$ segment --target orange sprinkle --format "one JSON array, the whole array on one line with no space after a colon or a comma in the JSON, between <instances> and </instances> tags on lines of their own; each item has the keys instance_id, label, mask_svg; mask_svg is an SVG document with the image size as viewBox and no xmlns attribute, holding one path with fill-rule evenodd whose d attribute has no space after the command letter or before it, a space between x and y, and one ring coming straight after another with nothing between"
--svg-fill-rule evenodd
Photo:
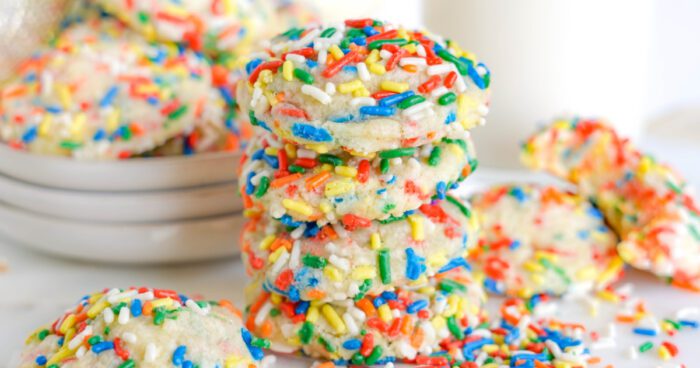
<instances>
[{"instance_id":1,"label":"orange sprinkle","mask_svg":"<svg viewBox=\"0 0 700 368\"><path fill-rule=\"evenodd\" d=\"M307 293L308 297L312 300L318 299L322 299L325 295L325 292L322 291L317 289L312 289Z\"/></svg>"},{"instance_id":2,"label":"orange sprinkle","mask_svg":"<svg viewBox=\"0 0 700 368\"><path fill-rule=\"evenodd\" d=\"M412 334L413 330L413 322L411 316L407 315L402 318L400 329L401 333L405 336L409 336Z\"/></svg>"},{"instance_id":3,"label":"orange sprinkle","mask_svg":"<svg viewBox=\"0 0 700 368\"><path fill-rule=\"evenodd\" d=\"M424 334L423 330L419 327L414 330L414 334L412 335L410 340L411 346L417 349L422 345L424 338Z\"/></svg>"},{"instance_id":4,"label":"orange sprinkle","mask_svg":"<svg viewBox=\"0 0 700 368\"><path fill-rule=\"evenodd\" d=\"M271 181L270 186L272 188L278 188L284 186L293 182L299 179L302 175L300 173L296 173L294 174L288 175L283 177L277 178Z\"/></svg>"},{"instance_id":5,"label":"orange sprinkle","mask_svg":"<svg viewBox=\"0 0 700 368\"><path fill-rule=\"evenodd\" d=\"M317 188L324 184L331 177L331 173L327 171L323 171L311 177L306 180L306 186L307 190L312 190Z\"/></svg>"},{"instance_id":6,"label":"orange sprinkle","mask_svg":"<svg viewBox=\"0 0 700 368\"><path fill-rule=\"evenodd\" d=\"M224 299L223 299L219 301L219 306L220 306L228 310L235 315L236 315L240 318L242 318L242 312L237 308L229 301Z\"/></svg>"},{"instance_id":7,"label":"orange sprinkle","mask_svg":"<svg viewBox=\"0 0 700 368\"><path fill-rule=\"evenodd\" d=\"M417 72L417 68L416 65L406 65L402 67L406 72L413 73Z\"/></svg>"},{"instance_id":8,"label":"orange sprinkle","mask_svg":"<svg viewBox=\"0 0 700 368\"><path fill-rule=\"evenodd\" d=\"M601 362L603 360L599 357L590 357L587 361L588 364L597 364Z\"/></svg>"},{"instance_id":9,"label":"orange sprinkle","mask_svg":"<svg viewBox=\"0 0 700 368\"><path fill-rule=\"evenodd\" d=\"M369 300L363 298L356 302L356 306L364 312L368 318L372 317L376 315L376 310L375 308Z\"/></svg>"},{"instance_id":10,"label":"orange sprinkle","mask_svg":"<svg viewBox=\"0 0 700 368\"><path fill-rule=\"evenodd\" d=\"M250 314L256 314L262 307L269 298L270 294L266 292L263 292L258 298L251 306L250 309Z\"/></svg>"},{"instance_id":11,"label":"orange sprinkle","mask_svg":"<svg viewBox=\"0 0 700 368\"><path fill-rule=\"evenodd\" d=\"M319 364L315 367L320 368L332 368L336 367L334 363L332 362L324 362Z\"/></svg>"},{"instance_id":12,"label":"orange sprinkle","mask_svg":"<svg viewBox=\"0 0 700 368\"><path fill-rule=\"evenodd\" d=\"M277 237L272 243L270 246L270 251L273 252L279 248L282 247L286 248L290 252L292 247L292 243L289 239L282 237Z\"/></svg>"},{"instance_id":13,"label":"orange sprinkle","mask_svg":"<svg viewBox=\"0 0 700 368\"><path fill-rule=\"evenodd\" d=\"M269 338L272 334L273 330L273 326L270 320L266 319L260 328L259 333L261 338Z\"/></svg>"},{"instance_id":14,"label":"orange sprinkle","mask_svg":"<svg viewBox=\"0 0 700 368\"><path fill-rule=\"evenodd\" d=\"M151 316L152 314L153 306L151 302L152 301L147 301L145 304L144 302L142 314L146 316Z\"/></svg>"},{"instance_id":15,"label":"orange sprinkle","mask_svg":"<svg viewBox=\"0 0 700 368\"><path fill-rule=\"evenodd\" d=\"M616 321L620 323L634 323L636 320L637 319L633 316L627 315L617 315L616 317Z\"/></svg>"}]
</instances>

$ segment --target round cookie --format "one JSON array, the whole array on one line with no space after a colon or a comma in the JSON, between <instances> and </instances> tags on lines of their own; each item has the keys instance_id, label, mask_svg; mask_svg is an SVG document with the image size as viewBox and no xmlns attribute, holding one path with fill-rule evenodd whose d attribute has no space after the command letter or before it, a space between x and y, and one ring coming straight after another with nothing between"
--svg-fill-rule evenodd
<instances>
[{"instance_id":1,"label":"round cookie","mask_svg":"<svg viewBox=\"0 0 700 368\"><path fill-rule=\"evenodd\" d=\"M423 285L399 288L394 292L363 296L325 304L305 301L293 302L271 291L270 285L260 285L260 279L249 285L247 292L248 302L246 325L259 336L271 340L271 350L281 352L301 351L308 356L332 360L339 365L380 365L400 359L411 361L428 356L450 342L464 339L468 332L481 322L481 308L485 298L481 285L473 279L469 272L461 268L427 278Z\"/></svg>"},{"instance_id":2,"label":"round cookie","mask_svg":"<svg viewBox=\"0 0 700 368\"><path fill-rule=\"evenodd\" d=\"M231 367L247 368L258 366L263 356L262 346L267 345L267 341L253 337L242 324L240 312L227 301L196 301L173 291L145 288L109 289L83 297L74 308L67 311L49 326L39 329L27 339L24 349L20 356L19 368L31 368L39 366L74 368L162 367L170 366Z\"/></svg>"},{"instance_id":3,"label":"round cookie","mask_svg":"<svg viewBox=\"0 0 700 368\"><path fill-rule=\"evenodd\" d=\"M353 223L367 223L371 220L403 216L406 211L414 210L435 196L440 199L444 198L445 192L463 180L475 169L477 164L471 140L467 132L462 132L460 137L445 138L418 148L406 148L384 151L368 156L356 156L343 151L326 153L319 153L282 142L270 134L262 134L253 139L244 156L239 182L246 207L250 213L265 211L274 218L290 217L298 221L313 221L323 224L330 222L340 222L347 226Z\"/></svg>"},{"instance_id":4,"label":"round cookie","mask_svg":"<svg viewBox=\"0 0 700 368\"><path fill-rule=\"evenodd\" d=\"M528 139L523 148L522 161L531 168L547 170L576 184L583 195L593 199L622 240L618 248L620 256L628 263L637 268L650 271L679 287L700 292L700 210L691 187L678 173L637 149L630 141L619 136L615 130L602 121L570 119L556 121Z\"/></svg>"},{"instance_id":5,"label":"round cookie","mask_svg":"<svg viewBox=\"0 0 700 368\"><path fill-rule=\"evenodd\" d=\"M42 154L69 156L88 159L112 159L136 156L150 151L177 137L186 136L189 143L179 153L192 153L237 148L239 144L236 128L232 118L232 101L221 97L228 92L211 87L211 67L205 60L193 53L165 45L150 44L116 20L89 16L81 21L70 25L47 47L39 51L19 69L16 77L0 89L0 138L12 147Z\"/></svg>"},{"instance_id":6,"label":"round cookie","mask_svg":"<svg viewBox=\"0 0 700 368\"><path fill-rule=\"evenodd\" d=\"M244 55L249 52L255 38L267 28L269 24L276 24L273 6L269 0L158 0L138 1L116 0L98 0L106 12L114 15L144 35L146 39L180 43L196 51L203 51L213 55L228 54L232 56Z\"/></svg>"},{"instance_id":7,"label":"round cookie","mask_svg":"<svg viewBox=\"0 0 700 368\"><path fill-rule=\"evenodd\" d=\"M326 27L293 28L271 40L267 53L253 58L246 66L247 80L239 82L237 95L244 113L249 114L252 123L270 129L277 135L296 144L332 150L341 149L365 154L394 149L420 146L483 123L488 110L490 74L486 66L478 62L473 55L460 49L455 43L370 19L360 19Z\"/></svg>"},{"instance_id":8,"label":"round cookie","mask_svg":"<svg viewBox=\"0 0 700 368\"><path fill-rule=\"evenodd\" d=\"M486 289L493 292L528 298L536 294L563 295L569 291L600 290L618 278L624 267L616 252L617 236L607 228L601 213L584 198L551 186L542 187L528 184L510 184L495 186L473 196L471 202L481 226L479 245L470 255L469 259L472 266L485 276L484 281Z\"/></svg>"},{"instance_id":9,"label":"round cookie","mask_svg":"<svg viewBox=\"0 0 700 368\"><path fill-rule=\"evenodd\" d=\"M449 196L448 200L422 206L412 214L403 218L386 221L373 221L366 226L347 231L341 224L325 225L320 228L303 226L292 229L278 221L262 216L251 219L243 231L241 244L248 273L255 278L264 277L277 293L284 295L293 301L308 300L336 301L354 297L361 293L375 294L394 290L396 286L420 284L425 278L457 267L468 267L465 258L469 250L476 245L478 233L476 219L468 208Z\"/></svg>"}]
</instances>

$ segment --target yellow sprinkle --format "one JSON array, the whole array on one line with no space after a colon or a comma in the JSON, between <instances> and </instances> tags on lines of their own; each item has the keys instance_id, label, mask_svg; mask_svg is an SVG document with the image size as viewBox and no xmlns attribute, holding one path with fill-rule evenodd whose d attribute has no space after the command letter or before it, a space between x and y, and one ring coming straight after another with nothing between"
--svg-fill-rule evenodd
<instances>
[{"instance_id":1,"label":"yellow sprinkle","mask_svg":"<svg viewBox=\"0 0 700 368\"><path fill-rule=\"evenodd\" d=\"M465 153L463 149L458 145L456 144L450 144L449 146L448 144L448 149L453 155L461 157L465 155Z\"/></svg>"},{"instance_id":2,"label":"yellow sprinkle","mask_svg":"<svg viewBox=\"0 0 700 368\"><path fill-rule=\"evenodd\" d=\"M340 271L335 267L331 265L329 265L325 267L323 271L325 276L332 281L337 282L341 281L342 277Z\"/></svg>"},{"instance_id":3,"label":"yellow sprinkle","mask_svg":"<svg viewBox=\"0 0 700 368\"><path fill-rule=\"evenodd\" d=\"M107 118L106 129L107 133L113 133L119 126L120 110L116 109L112 109Z\"/></svg>"},{"instance_id":4,"label":"yellow sprinkle","mask_svg":"<svg viewBox=\"0 0 700 368\"><path fill-rule=\"evenodd\" d=\"M331 211L332 210L332 206L329 200L324 200L320 203L319 207L320 209L323 213L327 213Z\"/></svg>"},{"instance_id":5,"label":"yellow sprinkle","mask_svg":"<svg viewBox=\"0 0 700 368\"><path fill-rule=\"evenodd\" d=\"M46 364L47 367L53 364L59 363L60 362L74 355L74 351L70 350L67 346L65 346L60 349L49 359L48 360Z\"/></svg>"},{"instance_id":6,"label":"yellow sprinkle","mask_svg":"<svg viewBox=\"0 0 700 368\"><path fill-rule=\"evenodd\" d=\"M383 75L386 73L386 69L385 66L377 63L371 63L373 64L368 64L368 68L371 73L378 75Z\"/></svg>"},{"instance_id":7,"label":"yellow sprinkle","mask_svg":"<svg viewBox=\"0 0 700 368\"><path fill-rule=\"evenodd\" d=\"M276 95L269 90L265 90L263 93L266 99L271 106L275 106L279 101L277 100Z\"/></svg>"},{"instance_id":8,"label":"yellow sprinkle","mask_svg":"<svg viewBox=\"0 0 700 368\"><path fill-rule=\"evenodd\" d=\"M407 83L396 82L387 80L380 82L380 88L387 91L399 93L403 93L409 89L409 84Z\"/></svg>"},{"instance_id":9,"label":"yellow sprinkle","mask_svg":"<svg viewBox=\"0 0 700 368\"><path fill-rule=\"evenodd\" d=\"M535 253L535 257L539 260L545 259L555 264L558 260L558 256L555 254L547 252L541 251L536 251Z\"/></svg>"},{"instance_id":10,"label":"yellow sprinkle","mask_svg":"<svg viewBox=\"0 0 700 368\"><path fill-rule=\"evenodd\" d=\"M334 170L336 174L346 177L350 178L354 178L357 174L357 169L353 167L347 166L336 166Z\"/></svg>"},{"instance_id":11,"label":"yellow sprinkle","mask_svg":"<svg viewBox=\"0 0 700 368\"><path fill-rule=\"evenodd\" d=\"M286 198L281 202L284 208L290 211L296 212L302 215L307 216L311 216L313 213L313 208L304 202L294 200Z\"/></svg>"},{"instance_id":12,"label":"yellow sprinkle","mask_svg":"<svg viewBox=\"0 0 700 368\"><path fill-rule=\"evenodd\" d=\"M356 89L352 92L353 97L366 97L370 96L370 94L368 90L364 87Z\"/></svg>"},{"instance_id":13,"label":"yellow sprinkle","mask_svg":"<svg viewBox=\"0 0 700 368\"><path fill-rule=\"evenodd\" d=\"M294 145L287 143L284 147L286 153L288 157L288 158L293 159L297 157L296 152L296 148Z\"/></svg>"},{"instance_id":14,"label":"yellow sprinkle","mask_svg":"<svg viewBox=\"0 0 700 368\"><path fill-rule=\"evenodd\" d=\"M380 249L382 246L382 242L381 237L379 233L372 233L370 236L370 248L374 250Z\"/></svg>"},{"instance_id":15,"label":"yellow sprinkle","mask_svg":"<svg viewBox=\"0 0 700 368\"><path fill-rule=\"evenodd\" d=\"M320 167L320 171L332 172L334 171L334 167L330 164L322 164Z\"/></svg>"},{"instance_id":16,"label":"yellow sprinkle","mask_svg":"<svg viewBox=\"0 0 700 368\"><path fill-rule=\"evenodd\" d=\"M411 54L416 53L417 49L416 45L414 44L407 44L401 47L406 50Z\"/></svg>"},{"instance_id":17,"label":"yellow sprinkle","mask_svg":"<svg viewBox=\"0 0 700 368\"><path fill-rule=\"evenodd\" d=\"M160 307L169 307L173 305L173 301L171 298L167 297L165 298L158 299L151 301L151 302L153 309Z\"/></svg>"},{"instance_id":18,"label":"yellow sprinkle","mask_svg":"<svg viewBox=\"0 0 700 368\"><path fill-rule=\"evenodd\" d=\"M337 87L337 92L346 94L355 91L356 89L365 88L365 87L361 80L357 79L356 79L349 82L339 84Z\"/></svg>"},{"instance_id":19,"label":"yellow sprinkle","mask_svg":"<svg viewBox=\"0 0 700 368\"><path fill-rule=\"evenodd\" d=\"M90 318L94 318L100 314L103 310L109 306L109 303L105 300L103 300L93 305L89 308L87 312L87 316Z\"/></svg>"},{"instance_id":20,"label":"yellow sprinkle","mask_svg":"<svg viewBox=\"0 0 700 368\"><path fill-rule=\"evenodd\" d=\"M254 218L260 215L261 211L258 209L250 208L252 209L245 209L243 213L245 218Z\"/></svg>"},{"instance_id":21,"label":"yellow sprinkle","mask_svg":"<svg viewBox=\"0 0 700 368\"><path fill-rule=\"evenodd\" d=\"M318 306L312 304L309 308L307 312L306 319L307 322L314 323L318 320L319 314L319 310Z\"/></svg>"},{"instance_id":22,"label":"yellow sprinkle","mask_svg":"<svg viewBox=\"0 0 700 368\"><path fill-rule=\"evenodd\" d=\"M624 263L621 258L615 257L611 262L606 270L599 275L597 279L597 283L604 285L616 277L616 276L624 266Z\"/></svg>"},{"instance_id":23,"label":"yellow sprinkle","mask_svg":"<svg viewBox=\"0 0 700 368\"><path fill-rule=\"evenodd\" d=\"M72 100L72 95L70 89L67 85L61 84L55 84L56 93L57 93L60 101L64 109L69 110L71 106Z\"/></svg>"},{"instance_id":24,"label":"yellow sprinkle","mask_svg":"<svg viewBox=\"0 0 700 368\"><path fill-rule=\"evenodd\" d=\"M523 263L524 269L530 272L537 273L545 272L543 271L545 270L544 266L536 262L530 260Z\"/></svg>"},{"instance_id":25,"label":"yellow sprinkle","mask_svg":"<svg viewBox=\"0 0 700 368\"><path fill-rule=\"evenodd\" d=\"M576 272L575 277L579 280L590 280L596 277L597 271L596 267L592 266L588 266L581 269Z\"/></svg>"},{"instance_id":26,"label":"yellow sprinkle","mask_svg":"<svg viewBox=\"0 0 700 368\"><path fill-rule=\"evenodd\" d=\"M333 197L345 194L354 190L355 186L354 182L347 180L336 180L327 183L324 190L325 197Z\"/></svg>"},{"instance_id":27,"label":"yellow sprinkle","mask_svg":"<svg viewBox=\"0 0 700 368\"><path fill-rule=\"evenodd\" d=\"M274 76L271 70L264 70L259 73L258 81L262 82L263 84L267 84L271 83L274 79Z\"/></svg>"},{"instance_id":28,"label":"yellow sprinkle","mask_svg":"<svg viewBox=\"0 0 700 368\"><path fill-rule=\"evenodd\" d=\"M391 311L391 310L387 304L383 304L377 309L380 319L381 319L386 323L390 323L393 319L393 315Z\"/></svg>"},{"instance_id":29,"label":"yellow sprinkle","mask_svg":"<svg viewBox=\"0 0 700 368\"><path fill-rule=\"evenodd\" d=\"M277 249L269 255L268 262L270 264L271 264L277 261L282 254L282 253L286 253L287 251L285 247L280 247Z\"/></svg>"},{"instance_id":30,"label":"yellow sprinkle","mask_svg":"<svg viewBox=\"0 0 700 368\"><path fill-rule=\"evenodd\" d=\"M265 250L269 248L269 247L273 242L276 238L277 237L273 234L267 236L260 242L259 249L261 250Z\"/></svg>"},{"instance_id":31,"label":"yellow sprinkle","mask_svg":"<svg viewBox=\"0 0 700 368\"><path fill-rule=\"evenodd\" d=\"M557 361L554 362L554 367L557 368L570 368L572 367L571 364L566 362L557 360Z\"/></svg>"},{"instance_id":32,"label":"yellow sprinkle","mask_svg":"<svg viewBox=\"0 0 700 368\"><path fill-rule=\"evenodd\" d=\"M266 147L264 151L266 155L269 155L276 156L279 150L277 148L271 147Z\"/></svg>"},{"instance_id":33,"label":"yellow sprinkle","mask_svg":"<svg viewBox=\"0 0 700 368\"><path fill-rule=\"evenodd\" d=\"M447 263L448 261L447 256L446 258L445 252L440 251L432 254L428 256L427 261L428 265L432 267L438 267L443 265Z\"/></svg>"},{"instance_id":34,"label":"yellow sprinkle","mask_svg":"<svg viewBox=\"0 0 700 368\"><path fill-rule=\"evenodd\" d=\"M440 315L436 315L431 321L431 322L436 330L438 330L443 328L446 326L446 322L445 318Z\"/></svg>"},{"instance_id":35,"label":"yellow sprinkle","mask_svg":"<svg viewBox=\"0 0 700 368\"><path fill-rule=\"evenodd\" d=\"M423 241L425 237L423 222L423 218L418 215L409 215L407 219L410 225L411 229L412 238L416 241Z\"/></svg>"},{"instance_id":36,"label":"yellow sprinkle","mask_svg":"<svg viewBox=\"0 0 700 368\"><path fill-rule=\"evenodd\" d=\"M448 298L448 304L442 314L443 316L448 317L453 315L457 312L459 305L459 296L456 294L451 294Z\"/></svg>"},{"instance_id":37,"label":"yellow sprinkle","mask_svg":"<svg viewBox=\"0 0 700 368\"><path fill-rule=\"evenodd\" d=\"M426 286L419 289L419 293L424 295L427 296L431 296L435 294L436 290L433 286ZM427 277L423 278L424 275L422 275L420 279L419 277L419 280L423 279L425 283L427 281Z\"/></svg>"},{"instance_id":38,"label":"yellow sprinkle","mask_svg":"<svg viewBox=\"0 0 700 368\"><path fill-rule=\"evenodd\" d=\"M53 118L51 114L45 114L42 119L41 123L39 125L38 132L39 136L44 137L46 137L49 133L53 120Z\"/></svg>"},{"instance_id":39,"label":"yellow sprinkle","mask_svg":"<svg viewBox=\"0 0 700 368\"><path fill-rule=\"evenodd\" d=\"M373 64L379 61L380 55L379 56L379 51L376 49L371 51L365 60L369 67L369 64Z\"/></svg>"},{"instance_id":40,"label":"yellow sprinkle","mask_svg":"<svg viewBox=\"0 0 700 368\"><path fill-rule=\"evenodd\" d=\"M609 302L616 303L620 300L619 296L609 291L605 290L602 290L597 293L598 297L604 300Z\"/></svg>"},{"instance_id":41,"label":"yellow sprinkle","mask_svg":"<svg viewBox=\"0 0 700 368\"><path fill-rule=\"evenodd\" d=\"M270 302L274 305L279 305L283 300L283 299L281 295L276 293L271 293L270 296Z\"/></svg>"},{"instance_id":42,"label":"yellow sprinkle","mask_svg":"<svg viewBox=\"0 0 700 368\"><path fill-rule=\"evenodd\" d=\"M337 45L333 44L328 50L331 55L337 60L338 60L345 56L344 55L343 51Z\"/></svg>"},{"instance_id":43,"label":"yellow sprinkle","mask_svg":"<svg viewBox=\"0 0 700 368\"><path fill-rule=\"evenodd\" d=\"M70 314L65 318L60 326L59 331L63 334L65 334L68 330L74 326L76 322L76 318L74 314Z\"/></svg>"},{"instance_id":44,"label":"yellow sprinkle","mask_svg":"<svg viewBox=\"0 0 700 368\"><path fill-rule=\"evenodd\" d=\"M225 368L237 368L235 367L243 366L246 361L243 357L236 355L232 355L228 357L224 360Z\"/></svg>"},{"instance_id":45,"label":"yellow sprinkle","mask_svg":"<svg viewBox=\"0 0 700 368\"><path fill-rule=\"evenodd\" d=\"M306 147L314 151L319 154L329 153L329 149L327 145L323 144L307 144Z\"/></svg>"},{"instance_id":46,"label":"yellow sprinkle","mask_svg":"<svg viewBox=\"0 0 700 368\"><path fill-rule=\"evenodd\" d=\"M287 81L292 81L293 79L293 72L294 66L291 60L287 60L283 63L282 68L282 74L283 78Z\"/></svg>"},{"instance_id":47,"label":"yellow sprinkle","mask_svg":"<svg viewBox=\"0 0 700 368\"><path fill-rule=\"evenodd\" d=\"M346 327L344 323L337 313L335 309L328 304L326 304L321 308L321 312L325 319L334 329L338 335L342 335L346 333Z\"/></svg>"},{"instance_id":48,"label":"yellow sprinkle","mask_svg":"<svg viewBox=\"0 0 700 368\"><path fill-rule=\"evenodd\" d=\"M495 353L499 351L499 346L494 344L487 344L489 345L485 345L482 347L482 351L488 354Z\"/></svg>"},{"instance_id":49,"label":"yellow sprinkle","mask_svg":"<svg viewBox=\"0 0 700 368\"><path fill-rule=\"evenodd\" d=\"M544 277L540 274L531 274L530 276L532 281L537 285L543 285L545 281Z\"/></svg>"},{"instance_id":50,"label":"yellow sprinkle","mask_svg":"<svg viewBox=\"0 0 700 368\"><path fill-rule=\"evenodd\" d=\"M376 275L376 271L375 267L369 266L356 266L352 271L351 276L354 280L359 280L372 279L377 276Z\"/></svg>"}]
</instances>

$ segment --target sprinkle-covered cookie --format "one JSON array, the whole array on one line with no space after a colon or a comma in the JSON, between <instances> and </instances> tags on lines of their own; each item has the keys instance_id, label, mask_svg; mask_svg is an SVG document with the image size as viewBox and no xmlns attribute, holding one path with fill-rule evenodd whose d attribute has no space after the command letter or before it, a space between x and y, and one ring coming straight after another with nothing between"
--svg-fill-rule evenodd
<instances>
[{"instance_id":1,"label":"sprinkle-covered cookie","mask_svg":"<svg viewBox=\"0 0 700 368\"><path fill-rule=\"evenodd\" d=\"M239 83L238 93L243 111L248 113L253 124L271 130L283 139L318 150L344 150L366 154L388 150L420 146L483 123L488 110L490 74L486 66L454 43L417 31L413 31L371 19L358 19L331 26L318 26L307 28L292 28L272 39L267 53L255 58L246 65L247 79Z\"/></svg>"},{"instance_id":2,"label":"sprinkle-covered cookie","mask_svg":"<svg viewBox=\"0 0 700 368\"><path fill-rule=\"evenodd\" d=\"M425 279L421 285L408 286L374 295L359 295L354 298L330 303L319 303L304 301L292 301L274 292L274 287L268 284L260 285L260 281L252 283L247 292L249 303L246 322L247 327L259 336L270 340L272 351L283 352L301 351L312 357L330 359L339 365L351 365L369 366L391 362L401 359L413 360L430 354L441 349L441 344L465 339L471 329L481 322L481 307L485 299L481 285L462 267Z\"/></svg>"},{"instance_id":3,"label":"sprinkle-covered cookie","mask_svg":"<svg viewBox=\"0 0 700 368\"><path fill-rule=\"evenodd\" d=\"M143 288L119 289L114 288L82 297L76 306L68 310L50 325L39 329L28 338L20 357L19 368L49 367L94 368L165 367L169 366L188 367L236 367L245 368L259 366L267 341L253 337L242 324L240 312L227 301L212 301L194 300L170 290Z\"/></svg>"},{"instance_id":4,"label":"sprinkle-covered cookie","mask_svg":"<svg viewBox=\"0 0 700 368\"><path fill-rule=\"evenodd\" d=\"M83 21L70 25L47 47L39 51L20 68L16 77L0 89L0 138L11 147L37 153L89 159L107 159L126 158L151 151L176 137L186 137L183 146L177 153L192 153L226 149L233 150L239 147L239 131L233 122L233 101L227 88L213 88L211 68L207 61L194 53L163 44L150 44L116 20L88 15Z\"/></svg>"},{"instance_id":5,"label":"sprinkle-covered cookie","mask_svg":"<svg viewBox=\"0 0 700 368\"><path fill-rule=\"evenodd\" d=\"M270 134L261 134L252 140L243 159L242 172L238 179L249 214L265 211L274 218L279 219L286 216L298 221L315 221L321 224L338 221L345 224L355 222L368 224L372 220L403 216L405 212L414 210L433 198L444 199L446 191L465 179L475 169L477 164L471 140L466 132L460 137L447 137L417 148L410 147L389 150L365 156L358 156L342 151L326 153L319 153L280 141Z\"/></svg>"},{"instance_id":6,"label":"sprinkle-covered cookie","mask_svg":"<svg viewBox=\"0 0 700 368\"><path fill-rule=\"evenodd\" d=\"M522 157L525 164L530 167L549 171L578 185L582 194L592 197L622 241L618 248L621 257L628 263L637 268L650 271L665 278L673 285L700 292L700 210L691 188L678 173L638 150L630 141L619 136L614 129L601 121L570 119L557 121L530 137L524 145Z\"/></svg>"},{"instance_id":7,"label":"sprinkle-covered cookie","mask_svg":"<svg viewBox=\"0 0 700 368\"><path fill-rule=\"evenodd\" d=\"M319 227L306 224L293 228L264 216L253 219L246 225L242 236L243 258L249 273L255 278L263 277L278 293L286 295L290 300L314 300L333 301L349 299L363 293L376 294L398 288L422 284L427 277L459 267L466 267L466 255L477 243L477 224L468 207L451 197L445 201L423 205L413 213L404 217L381 221L376 221L360 226L345 226L341 223Z\"/></svg>"},{"instance_id":8,"label":"sprinkle-covered cookie","mask_svg":"<svg viewBox=\"0 0 700 368\"><path fill-rule=\"evenodd\" d=\"M571 291L600 290L616 280L622 271L623 265L616 252L617 237L605 224L602 214L584 198L551 186L543 187L525 184L521 185L498 185L472 197L471 202L481 225L481 233L478 246L471 254L469 260L474 269L484 274L484 283L487 290L497 293L529 298L535 294L561 295Z\"/></svg>"}]
</instances>

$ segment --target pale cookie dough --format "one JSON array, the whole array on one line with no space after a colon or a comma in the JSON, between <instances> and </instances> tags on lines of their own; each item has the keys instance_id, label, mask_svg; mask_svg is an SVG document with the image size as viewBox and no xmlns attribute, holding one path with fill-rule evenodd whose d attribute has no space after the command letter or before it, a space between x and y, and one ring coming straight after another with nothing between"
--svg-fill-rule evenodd
<instances>
[{"instance_id":1,"label":"pale cookie dough","mask_svg":"<svg viewBox=\"0 0 700 368\"><path fill-rule=\"evenodd\" d=\"M523 147L522 161L531 168L546 170L577 185L582 194L593 199L605 215L606 219L622 240L618 248L621 257L628 263L637 268L650 271L676 286L700 292L700 211L692 188L678 173L638 150L630 141L619 136L615 130L603 122L595 120L582 120L574 118L558 120L529 138Z\"/></svg>"},{"instance_id":2,"label":"pale cookie dough","mask_svg":"<svg viewBox=\"0 0 700 368\"><path fill-rule=\"evenodd\" d=\"M105 368L148 367L156 368L173 366L188 367L233 367L244 368L260 366L264 351L259 346L267 346L267 341L253 337L243 325L240 314L228 301L195 301L173 291L144 288L136 289L112 289L86 296L73 308L67 311L50 325L39 329L27 339L25 348L21 354L18 368L50 367L71 368Z\"/></svg>"},{"instance_id":3,"label":"pale cookie dough","mask_svg":"<svg viewBox=\"0 0 700 368\"><path fill-rule=\"evenodd\" d=\"M290 217L298 221L313 221L323 224L330 222L340 222L346 225L356 222L366 223L372 220L403 216L406 211L414 210L434 197L443 199L446 192L470 175L477 165L472 143L467 131L459 137L445 138L417 148L404 148L380 152L369 156L355 156L343 151L319 154L313 151L282 142L270 134L260 134L251 141L244 157L239 182L248 213L266 212L274 218Z\"/></svg>"},{"instance_id":4,"label":"pale cookie dough","mask_svg":"<svg viewBox=\"0 0 700 368\"><path fill-rule=\"evenodd\" d=\"M426 279L423 285L405 286L393 292L386 292L376 295L368 295L330 303L320 303L301 301L293 302L269 290L268 285L261 285L259 280L249 285L247 292L248 302L246 325L259 336L270 340L272 350L276 352L288 352L301 351L308 356L332 360L338 365L372 366L397 361L413 362L441 349L441 344L463 340L482 320L482 307L485 297L480 283L474 280L467 270L459 268Z\"/></svg>"},{"instance_id":5,"label":"pale cookie dough","mask_svg":"<svg viewBox=\"0 0 700 368\"><path fill-rule=\"evenodd\" d=\"M59 35L53 42L24 63L14 79L0 89L0 139L13 148L41 154L67 156L84 159L113 159L137 156L155 149L176 137L186 137L189 143L177 154L236 149L240 146L237 128L232 116L233 101L222 98L222 91L211 86L211 68L207 61L188 51L180 51L171 46L150 44L116 20L87 16L84 21L72 24Z\"/></svg>"},{"instance_id":6,"label":"pale cookie dough","mask_svg":"<svg viewBox=\"0 0 700 368\"><path fill-rule=\"evenodd\" d=\"M365 227L359 227L348 232L341 224L327 225L320 228L304 226L288 231L286 225L265 216L251 219L243 231L242 242L243 259L249 274L255 278L264 277L269 285L278 293L286 296L292 300L312 300L335 301L354 297L361 293L376 294L406 285L419 284L427 277L455 268L468 267L465 258L477 242L478 231L476 219L468 208L450 196L446 201L423 205L412 214L403 218L386 221L373 221Z\"/></svg>"},{"instance_id":7,"label":"pale cookie dough","mask_svg":"<svg viewBox=\"0 0 700 368\"><path fill-rule=\"evenodd\" d=\"M486 289L492 292L528 298L536 294L562 295L571 292L577 293L602 289L618 278L624 267L616 252L617 237L605 224L602 214L584 198L551 186L540 186L525 184L497 185L473 196L470 200L481 227L478 247L471 253L469 259L476 272L483 273Z\"/></svg>"},{"instance_id":8,"label":"pale cookie dough","mask_svg":"<svg viewBox=\"0 0 700 368\"><path fill-rule=\"evenodd\" d=\"M331 26L313 26L306 29L294 28L272 39L268 48L270 53L255 55L246 66L247 80L239 82L237 92L243 112L249 115L253 124L269 129L282 138L308 147L369 153L399 148L420 146L483 123L488 110L490 74L485 65L477 61L474 55L462 50L453 42L371 19L362 19Z\"/></svg>"}]
</instances>

